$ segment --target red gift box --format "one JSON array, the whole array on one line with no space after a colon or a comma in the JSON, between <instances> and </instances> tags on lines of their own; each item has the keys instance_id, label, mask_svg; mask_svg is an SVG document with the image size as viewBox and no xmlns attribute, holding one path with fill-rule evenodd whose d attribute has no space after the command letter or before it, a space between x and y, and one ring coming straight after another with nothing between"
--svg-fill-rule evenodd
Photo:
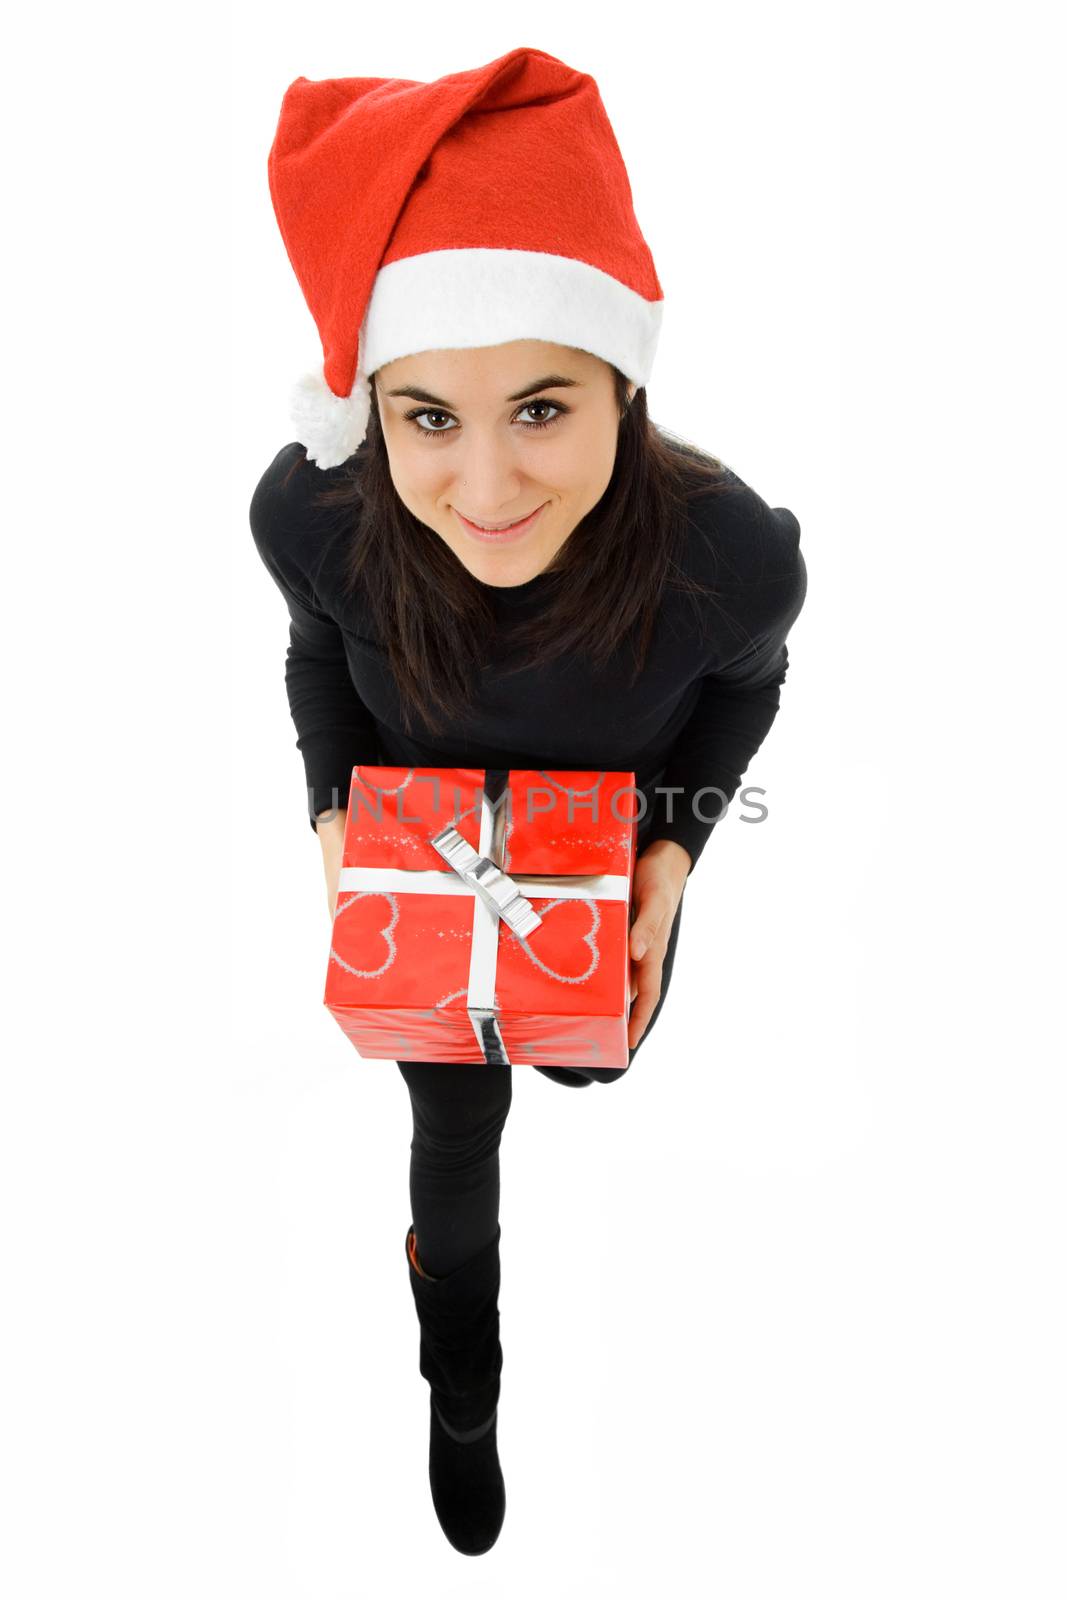
<instances>
[{"instance_id":1,"label":"red gift box","mask_svg":"<svg viewBox=\"0 0 1067 1600\"><path fill-rule=\"evenodd\" d=\"M637 830L635 773L358 766L353 769L324 1002L361 1055L372 1059L628 1067L629 931Z\"/></svg>"}]
</instances>

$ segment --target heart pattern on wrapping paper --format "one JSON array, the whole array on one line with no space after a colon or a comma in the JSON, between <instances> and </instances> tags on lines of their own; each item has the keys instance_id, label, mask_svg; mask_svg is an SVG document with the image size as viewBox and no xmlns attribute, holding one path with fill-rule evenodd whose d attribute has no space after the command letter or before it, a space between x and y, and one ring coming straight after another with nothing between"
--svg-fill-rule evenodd
<instances>
[{"instance_id":1,"label":"heart pattern on wrapping paper","mask_svg":"<svg viewBox=\"0 0 1067 1600\"><path fill-rule=\"evenodd\" d=\"M359 901L376 898L385 900L391 909L391 917L383 928L372 930L383 938L388 953L381 966L374 969L359 969L347 963L337 952L331 940L330 959L337 962L342 969L351 975L363 978L376 978L391 967L396 958L397 948L393 933L399 918L399 905L395 893L382 890L355 891L342 903L337 904L334 923L353 905Z\"/></svg>"},{"instance_id":2,"label":"heart pattern on wrapping paper","mask_svg":"<svg viewBox=\"0 0 1067 1600\"><path fill-rule=\"evenodd\" d=\"M404 773L399 782L393 785L378 784L364 774L362 767L358 765L353 768L353 774L370 793L394 797L405 791L414 780L417 768L412 767L386 769ZM605 772L597 772L593 782L586 788L575 788L564 784L547 769L533 769L557 793L576 800L586 800L602 786L605 776ZM511 791L503 809L504 822L500 868L506 873L510 872L512 860L511 840L516 828ZM480 820L482 809L480 799L476 796L474 802L463 810L455 811L450 820L451 826L458 828L460 823L470 816Z\"/></svg>"},{"instance_id":3,"label":"heart pattern on wrapping paper","mask_svg":"<svg viewBox=\"0 0 1067 1600\"><path fill-rule=\"evenodd\" d=\"M371 793L380 796L394 797L407 790L415 778L417 768L412 767L405 769L398 768L389 770L403 771L404 775L400 782L392 786L380 785L364 775L362 768L358 765L353 768L353 777L358 779L362 786ZM477 796L474 801L463 810L454 809L449 821L450 825L458 829L460 822L470 817L480 819L482 807ZM513 831L514 823L510 821L507 825L507 834Z\"/></svg>"},{"instance_id":4,"label":"heart pattern on wrapping paper","mask_svg":"<svg viewBox=\"0 0 1067 1600\"><path fill-rule=\"evenodd\" d=\"M560 907L572 907L590 914L590 928L580 936L580 941L588 946L590 951L590 961L585 971L575 975L569 975L556 971L543 961L531 947L527 939L517 934L503 922L499 923L501 939L509 935L519 944L530 961L542 971L559 982L572 984L583 983L597 970L600 960L600 953L596 937L602 921L599 905L592 899L573 899L565 897L549 901L538 910L543 924L551 912Z\"/></svg>"},{"instance_id":5,"label":"heart pattern on wrapping paper","mask_svg":"<svg viewBox=\"0 0 1067 1600\"><path fill-rule=\"evenodd\" d=\"M558 972L539 957L526 939L518 935L503 922L499 925L501 938L509 936L518 943L529 960L548 976L561 983L576 984L586 982L598 968L601 955L597 941L597 934L602 922L599 906L595 900L559 898L546 903L539 912L543 923L549 914L561 907L574 907L589 914L589 929L580 935L580 942L588 946L590 954L589 962L584 971L576 974ZM397 945L393 933L399 919L400 909L395 892L379 890L356 891L337 905L334 922L359 901L377 898L386 901L391 914L386 925L373 931L383 939L386 947L386 957L379 967L371 969L361 969L348 963L338 954L331 939L330 959L352 976L369 979L378 977L392 966L397 956Z\"/></svg>"}]
</instances>

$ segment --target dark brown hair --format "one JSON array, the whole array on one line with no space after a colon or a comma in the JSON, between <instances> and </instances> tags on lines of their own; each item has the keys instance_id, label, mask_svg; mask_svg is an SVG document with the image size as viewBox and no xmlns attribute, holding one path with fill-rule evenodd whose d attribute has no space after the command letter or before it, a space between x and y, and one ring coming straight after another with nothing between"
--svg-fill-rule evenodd
<instances>
[{"instance_id":1,"label":"dark brown hair","mask_svg":"<svg viewBox=\"0 0 1067 1600\"><path fill-rule=\"evenodd\" d=\"M613 365L616 402L620 418L614 471L603 496L568 536L544 573L550 577L535 617L510 625L506 641L517 657L507 672L543 663L569 652L582 656L593 672L626 647L633 649L632 685L642 670L665 587L715 596L683 570L680 557L689 508L697 496L726 493L734 487L722 462L656 427L649 417L644 387L627 399L628 379ZM345 559L345 587L365 598L401 695L406 732L411 732L409 707L414 707L434 734L472 697L496 624L491 599L446 543L406 508L393 485L372 379L369 428L358 450L314 496L317 504L336 513L351 543Z\"/></svg>"}]
</instances>

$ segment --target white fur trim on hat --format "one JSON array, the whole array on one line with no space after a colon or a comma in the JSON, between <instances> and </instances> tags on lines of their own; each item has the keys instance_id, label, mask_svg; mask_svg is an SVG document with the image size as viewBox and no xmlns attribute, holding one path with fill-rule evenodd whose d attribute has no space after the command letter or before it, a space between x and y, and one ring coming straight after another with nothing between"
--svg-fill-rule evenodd
<instances>
[{"instance_id":1,"label":"white fur trim on hat","mask_svg":"<svg viewBox=\"0 0 1067 1600\"><path fill-rule=\"evenodd\" d=\"M367 374L394 360L429 349L490 346L526 338L579 348L615 365L637 387L648 383L659 339L663 310L663 299L648 300L607 272L579 260L538 251L464 248L431 251L392 262L378 271L360 335L356 379L349 397L336 396L326 383L321 368L300 380L292 392L290 411L297 437L320 469L340 465L354 453L365 437L371 402Z\"/></svg>"},{"instance_id":2,"label":"white fur trim on hat","mask_svg":"<svg viewBox=\"0 0 1067 1600\"><path fill-rule=\"evenodd\" d=\"M506 249L461 248L436 250L393 261L378 271L365 320L360 359L370 374L389 362L427 349L489 346L526 338L579 348L615 365L639 387L649 382L661 327L663 300L648 300L610 274L579 260L546 252Z\"/></svg>"},{"instance_id":3,"label":"white fur trim on hat","mask_svg":"<svg viewBox=\"0 0 1067 1600\"><path fill-rule=\"evenodd\" d=\"M338 396L328 387L321 368L305 375L294 385L290 398L290 416L299 442L304 445L309 460L323 470L343 463L354 453L365 437L369 417L371 400L368 382L362 370L358 371L351 393L347 396Z\"/></svg>"}]
</instances>

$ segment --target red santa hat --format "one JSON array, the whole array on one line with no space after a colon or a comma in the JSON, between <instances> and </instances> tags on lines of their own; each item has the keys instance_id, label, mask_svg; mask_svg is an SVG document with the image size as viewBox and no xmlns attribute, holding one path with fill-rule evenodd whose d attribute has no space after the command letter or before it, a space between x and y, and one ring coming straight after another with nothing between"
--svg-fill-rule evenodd
<instances>
[{"instance_id":1,"label":"red santa hat","mask_svg":"<svg viewBox=\"0 0 1067 1600\"><path fill-rule=\"evenodd\" d=\"M370 407L369 375L387 362L428 349L477 347L530 338L581 348L616 366L639 388L649 379L660 329L663 297L651 254L637 222L625 166L594 79L544 52L521 46L481 67L424 82L392 78L296 79L286 90L267 164L270 194L285 247L321 339L322 363L295 385L290 406L297 437L321 470L344 462L364 440Z\"/></svg>"}]
</instances>

